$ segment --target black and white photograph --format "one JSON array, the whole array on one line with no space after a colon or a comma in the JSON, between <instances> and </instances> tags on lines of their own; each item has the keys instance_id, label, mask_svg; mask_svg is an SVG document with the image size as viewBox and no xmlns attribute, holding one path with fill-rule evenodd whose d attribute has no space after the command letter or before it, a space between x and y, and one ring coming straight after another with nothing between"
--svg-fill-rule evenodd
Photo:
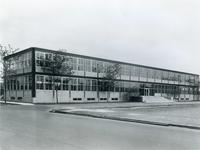
<instances>
[{"instance_id":1,"label":"black and white photograph","mask_svg":"<svg viewBox=\"0 0 200 150\"><path fill-rule=\"evenodd\" d=\"M200 150L200 14L200 0L194 0L0 0L0 150Z\"/></svg>"}]
</instances>

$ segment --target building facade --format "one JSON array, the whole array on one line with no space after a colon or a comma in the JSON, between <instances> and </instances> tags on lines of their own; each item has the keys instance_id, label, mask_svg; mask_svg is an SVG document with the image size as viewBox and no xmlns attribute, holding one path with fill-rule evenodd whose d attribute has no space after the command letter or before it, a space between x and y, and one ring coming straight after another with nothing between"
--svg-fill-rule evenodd
<instances>
[{"instance_id":1,"label":"building facade","mask_svg":"<svg viewBox=\"0 0 200 150\"><path fill-rule=\"evenodd\" d=\"M133 101L143 96L152 96L163 97L177 101L188 101L199 100L198 96L199 84L199 75L188 73L140 65L127 63L80 55L38 48L33 47L8 56L3 60L10 62L10 67L13 73L6 76L6 96L8 100L35 103L55 103L98 102L110 102L129 101ZM49 66L49 62L56 53L66 59L66 65L70 65L74 74L70 75L63 73L57 73L57 74L47 71ZM114 81L114 86L111 88L105 88L105 71L107 67L115 64L120 64L120 73ZM55 93L55 85L57 89Z\"/></svg>"}]
</instances>

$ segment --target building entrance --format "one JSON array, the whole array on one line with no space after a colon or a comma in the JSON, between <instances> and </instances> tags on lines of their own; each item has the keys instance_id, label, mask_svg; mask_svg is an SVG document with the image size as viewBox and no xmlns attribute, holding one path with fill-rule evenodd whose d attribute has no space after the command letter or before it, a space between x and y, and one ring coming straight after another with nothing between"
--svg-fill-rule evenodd
<instances>
[{"instance_id":1,"label":"building entrance","mask_svg":"<svg viewBox=\"0 0 200 150\"><path fill-rule=\"evenodd\" d=\"M144 96L149 96L150 94L150 89L148 88L144 88Z\"/></svg>"}]
</instances>

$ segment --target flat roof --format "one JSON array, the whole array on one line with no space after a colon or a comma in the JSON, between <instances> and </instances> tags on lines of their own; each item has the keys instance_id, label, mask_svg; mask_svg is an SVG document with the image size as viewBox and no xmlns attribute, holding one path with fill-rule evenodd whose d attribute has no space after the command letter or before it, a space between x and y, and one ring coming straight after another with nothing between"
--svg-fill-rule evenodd
<instances>
[{"instance_id":1,"label":"flat roof","mask_svg":"<svg viewBox=\"0 0 200 150\"><path fill-rule=\"evenodd\" d=\"M58 52L61 54L65 55L67 54L71 56L74 56L83 58L96 60L109 62L114 63L118 63L126 65L132 65L136 66L141 67L152 69L160 70L164 71L168 71L178 73L186 74L190 75L194 75L199 76L198 74L190 73L179 71L172 70L166 69L155 67L148 66L136 64L125 62L118 61L114 60L105 59L97 57L83 55L66 52L60 51ZM17 55L25 53L32 50L37 50L41 51L55 53L59 51L53 50L47 49L36 47L31 47L23 50L7 56L4 58L7 59L11 57L13 57Z\"/></svg>"}]
</instances>

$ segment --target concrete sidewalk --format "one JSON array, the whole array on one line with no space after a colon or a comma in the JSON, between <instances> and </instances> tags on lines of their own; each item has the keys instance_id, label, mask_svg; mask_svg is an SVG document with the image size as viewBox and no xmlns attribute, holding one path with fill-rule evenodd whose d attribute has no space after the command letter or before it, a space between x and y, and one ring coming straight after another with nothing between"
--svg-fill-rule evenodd
<instances>
[{"instance_id":1,"label":"concrete sidewalk","mask_svg":"<svg viewBox=\"0 0 200 150\"><path fill-rule=\"evenodd\" d=\"M74 105L74 107L69 107L57 109L53 109L51 112L59 113L63 113L77 115L87 116L108 119L132 122L147 124L159 125L164 126L171 126L188 128L193 129L199 129L200 131L200 116L199 118L200 110L200 103L198 102L176 102L172 103L109 103L105 104L105 103L100 104Z\"/></svg>"},{"instance_id":2,"label":"concrete sidewalk","mask_svg":"<svg viewBox=\"0 0 200 150\"><path fill-rule=\"evenodd\" d=\"M7 105L5 104L17 105L22 105L29 106L33 106L35 104L30 103L16 102L7 101L6 104L5 101L0 101L0 104L5 105L3 104Z\"/></svg>"}]
</instances>

